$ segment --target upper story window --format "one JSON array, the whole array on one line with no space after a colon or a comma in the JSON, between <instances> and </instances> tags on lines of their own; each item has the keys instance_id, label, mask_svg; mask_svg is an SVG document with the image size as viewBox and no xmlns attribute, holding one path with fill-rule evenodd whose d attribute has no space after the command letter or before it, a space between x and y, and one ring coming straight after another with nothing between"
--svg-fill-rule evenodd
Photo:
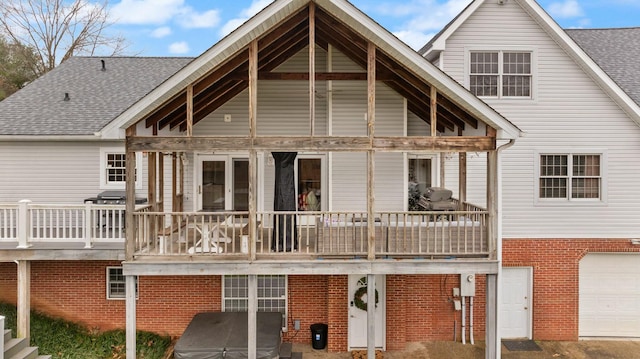
<instances>
[{"instance_id":1,"label":"upper story window","mask_svg":"<svg viewBox=\"0 0 640 359\"><path fill-rule=\"evenodd\" d=\"M472 93L480 97L515 98L532 98L532 52L504 51L470 51L469 88Z\"/></svg>"},{"instance_id":2,"label":"upper story window","mask_svg":"<svg viewBox=\"0 0 640 359\"><path fill-rule=\"evenodd\" d=\"M601 200L603 195L602 191L603 185L602 154L541 154L539 160L539 199L548 199L579 200L583 199L590 200Z\"/></svg>"},{"instance_id":3,"label":"upper story window","mask_svg":"<svg viewBox=\"0 0 640 359\"><path fill-rule=\"evenodd\" d=\"M100 162L101 167L100 178L100 187L106 189L124 189L126 181L126 154L122 148L112 147L114 148L102 148L100 153L101 157ZM138 174L142 159L140 155L136 153L136 188L140 188L141 182Z\"/></svg>"}]
</instances>

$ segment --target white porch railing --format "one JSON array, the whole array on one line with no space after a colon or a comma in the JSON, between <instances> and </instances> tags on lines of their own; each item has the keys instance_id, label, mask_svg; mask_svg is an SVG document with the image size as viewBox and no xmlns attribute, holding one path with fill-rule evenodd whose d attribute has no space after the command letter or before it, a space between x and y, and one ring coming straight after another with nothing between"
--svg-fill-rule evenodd
<instances>
[{"instance_id":1,"label":"white porch railing","mask_svg":"<svg viewBox=\"0 0 640 359\"><path fill-rule=\"evenodd\" d=\"M61 245L72 243L84 243L84 248L92 248L94 243L104 242L125 243L125 205L100 205L89 203L77 205L52 205L34 204L28 200L24 200L14 205L0 204L0 243L9 243L16 242L16 248L28 248L37 243L57 243ZM144 212L149 206L140 206L136 209ZM51 245L46 248L56 248Z\"/></svg>"},{"instance_id":2,"label":"white porch railing","mask_svg":"<svg viewBox=\"0 0 640 359\"><path fill-rule=\"evenodd\" d=\"M185 212L181 213L135 212L136 238L134 253L135 257L154 256L200 256L215 255L221 258L231 256L249 258L249 249L253 247L257 256L264 255L274 256L294 254L318 258L325 257L367 258L369 253L369 226L365 212L261 212L256 215L255 247L250 241L248 212ZM488 258L494 249L487 235L488 212L479 208L469 208L465 211L389 212L376 213L374 228L374 253L377 258L397 257L444 258L465 257Z\"/></svg>"}]
</instances>

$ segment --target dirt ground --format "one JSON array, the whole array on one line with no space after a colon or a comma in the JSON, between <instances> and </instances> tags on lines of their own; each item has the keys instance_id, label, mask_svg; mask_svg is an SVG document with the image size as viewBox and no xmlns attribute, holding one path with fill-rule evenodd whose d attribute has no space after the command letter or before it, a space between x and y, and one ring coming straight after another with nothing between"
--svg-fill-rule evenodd
<instances>
[{"instance_id":1,"label":"dirt ground","mask_svg":"<svg viewBox=\"0 0 640 359\"><path fill-rule=\"evenodd\" d=\"M640 359L640 341L581 341L573 342L540 341L536 342L543 351L509 351L503 344L501 359L631 359ZM383 353L384 359L403 359L407 358L416 359L484 359L484 342L478 342L474 345L451 342L426 342L422 343L410 343L403 351L392 351ZM324 350L314 350L311 345L293 344L293 352L303 352L303 359L351 359L352 355L348 353L328 353Z\"/></svg>"}]
</instances>

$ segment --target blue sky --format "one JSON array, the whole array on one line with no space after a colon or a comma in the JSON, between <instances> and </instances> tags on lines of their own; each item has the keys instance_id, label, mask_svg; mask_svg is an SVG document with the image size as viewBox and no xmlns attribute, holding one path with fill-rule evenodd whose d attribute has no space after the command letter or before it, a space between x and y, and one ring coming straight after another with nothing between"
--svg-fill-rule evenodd
<instances>
[{"instance_id":1,"label":"blue sky","mask_svg":"<svg viewBox=\"0 0 640 359\"><path fill-rule=\"evenodd\" d=\"M129 40L128 52L142 56L197 56L270 3L273 0L110 0L110 13L115 24L110 28ZM471 0L350 0L353 4L412 47L418 49L463 9L469 4ZM640 0L538 0L544 9L564 28L595 28L640 26Z\"/></svg>"}]
</instances>

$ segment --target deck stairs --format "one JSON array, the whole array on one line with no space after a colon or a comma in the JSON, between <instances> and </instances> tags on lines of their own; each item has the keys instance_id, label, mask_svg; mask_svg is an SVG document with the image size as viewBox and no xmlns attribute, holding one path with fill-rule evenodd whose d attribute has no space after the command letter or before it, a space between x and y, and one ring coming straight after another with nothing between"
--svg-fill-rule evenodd
<instances>
[{"instance_id":1,"label":"deck stairs","mask_svg":"<svg viewBox=\"0 0 640 359\"><path fill-rule=\"evenodd\" d=\"M28 342L26 338L13 338L12 334L10 329L6 329L3 336L4 346L4 353L0 353L0 359L49 359L52 357L49 355L39 355L37 347L31 347Z\"/></svg>"}]
</instances>

